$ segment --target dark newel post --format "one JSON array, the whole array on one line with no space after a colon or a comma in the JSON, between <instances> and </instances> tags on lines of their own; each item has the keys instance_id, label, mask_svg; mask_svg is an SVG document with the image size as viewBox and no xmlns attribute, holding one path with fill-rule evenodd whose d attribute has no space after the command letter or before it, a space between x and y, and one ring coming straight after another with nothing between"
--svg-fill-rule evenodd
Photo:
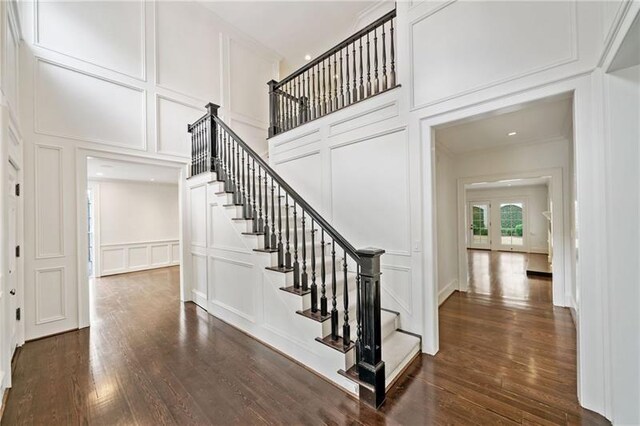
<instances>
[{"instance_id":1,"label":"dark newel post","mask_svg":"<svg viewBox=\"0 0 640 426\"><path fill-rule=\"evenodd\" d=\"M381 330L380 276L380 257L384 252L384 250L372 248L358 250L357 253L360 258L361 286L362 296L361 300L363 311L361 316L362 324L362 341L360 345L361 350L358 363L358 373L361 380L373 386L373 391L364 386L360 386L360 398L368 404L377 408L385 401L385 365L381 358L381 347L382 343Z\"/></svg>"},{"instance_id":2,"label":"dark newel post","mask_svg":"<svg viewBox=\"0 0 640 426\"><path fill-rule=\"evenodd\" d=\"M277 82L274 80L272 80L267 83L269 87L269 101L270 109L269 107L270 115L270 125L268 131L268 136L272 137L279 133L277 117L278 106L278 102L276 88Z\"/></svg>"},{"instance_id":3,"label":"dark newel post","mask_svg":"<svg viewBox=\"0 0 640 426\"><path fill-rule=\"evenodd\" d=\"M208 103L205 107L210 118L210 138L209 142L210 146L209 153L210 151L210 170L208 171L214 172L212 171L218 172L220 169L219 165L217 135L216 127L217 125L213 117L217 117L218 113L219 105Z\"/></svg>"}]
</instances>

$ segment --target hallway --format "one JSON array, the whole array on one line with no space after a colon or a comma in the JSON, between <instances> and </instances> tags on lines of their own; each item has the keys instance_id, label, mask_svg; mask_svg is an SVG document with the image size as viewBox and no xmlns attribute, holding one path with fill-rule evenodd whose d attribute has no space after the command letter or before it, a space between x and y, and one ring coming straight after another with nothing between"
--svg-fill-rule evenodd
<instances>
[{"instance_id":1,"label":"hallway","mask_svg":"<svg viewBox=\"0 0 640 426\"><path fill-rule=\"evenodd\" d=\"M178 301L179 271L177 267L100 278L95 285L93 327L27 343L16 359L14 387L10 391L2 424L282 424L532 424L606 424L604 418L580 408L575 397L575 331L568 311L533 301L498 298L492 295L455 293L440 308L440 352L434 357L424 355L408 369L379 412L368 408L309 371L253 339L209 315L192 303L183 305ZM505 253L501 261L489 261L487 271L481 258L474 267L474 283L479 292L489 276L494 288L514 286L520 263L514 258L509 260ZM528 280L534 294L544 293L542 280Z\"/></svg>"}]
</instances>

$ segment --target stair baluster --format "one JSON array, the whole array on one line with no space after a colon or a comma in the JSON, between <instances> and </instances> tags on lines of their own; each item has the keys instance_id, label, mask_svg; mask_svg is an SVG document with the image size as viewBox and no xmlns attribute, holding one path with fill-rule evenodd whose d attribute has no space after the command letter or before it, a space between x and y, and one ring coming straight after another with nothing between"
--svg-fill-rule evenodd
<instances>
[{"instance_id":1,"label":"stair baluster","mask_svg":"<svg viewBox=\"0 0 640 426\"><path fill-rule=\"evenodd\" d=\"M343 86L343 81L344 83L343 76L343 52L344 51L340 50L340 69L339 73L340 85L340 96L338 104L338 108L341 108L345 106L345 102Z\"/></svg>"},{"instance_id":2,"label":"stair baluster","mask_svg":"<svg viewBox=\"0 0 640 426\"><path fill-rule=\"evenodd\" d=\"M275 212L275 187L274 180L272 177L271 182L271 233L270 238L271 236L270 246L273 250L277 248L277 236L275 228L276 217Z\"/></svg>"},{"instance_id":3,"label":"stair baluster","mask_svg":"<svg viewBox=\"0 0 640 426\"><path fill-rule=\"evenodd\" d=\"M345 63L345 69L346 73L345 78L346 83L345 94L345 106L351 104L351 99L350 80L349 69L350 65L349 60L349 48L348 44L346 48Z\"/></svg>"},{"instance_id":4,"label":"stair baluster","mask_svg":"<svg viewBox=\"0 0 640 426\"><path fill-rule=\"evenodd\" d=\"M252 159L252 166L251 170L252 174L252 191L251 189L252 199L251 215L252 221L252 232L257 234L258 230L258 220L256 204L256 176L255 169L256 171L255 159Z\"/></svg>"},{"instance_id":5,"label":"stair baluster","mask_svg":"<svg viewBox=\"0 0 640 426\"><path fill-rule=\"evenodd\" d=\"M287 193L285 193L285 234L286 242L285 263L285 267L289 270L292 266L292 262L290 248L290 234L289 211L289 197Z\"/></svg>"},{"instance_id":6,"label":"stair baluster","mask_svg":"<svg viewBox=\"0 0 640 426\"><path fill-rule=\"evenodd\" d=\"M328 314L327 300L326 293L326 277L325 254L325 250L326 248L324 236L324 229L321 229L321 241L320 245L321 251L321 289L320 308L321 316L324 317Z\"/></svg>"},{"instance_id":7,"label":"stair baluster","mask_svg":"<svg viewBox=\"0 0 640 426\"><path fill-rule=\"evenodd\" d=\"M343 274L344 278L343 289L344 314L343 331L343 346L346 347L350 344L350 339L351 331L350 333L349 314L349 296L348 279L348 275L347 260L346 251L344 251L343 266Z\"/></svg>"},{"instance_id":8,"label":"stair baluster","mask_svg":"<svg viewBox=\"0 0 640 426\"><path fill-rule=\"evenodd\" d=\"M370 54L370 40L369 33L367 33L366 48L366 59L367 73L366 96L367 97L371 96L372 92L371 77Z\"/></svg>"},{"instance_id":9,"label":"stair baluster","mask_svg":"<svg viewBox=\"0 0 640 426\"><path fill-rule=\"evenodd\" d=\"M301 226L302 226L301 232L302 238L302 266L301 283L302 291L308 291L308 276L306 270L306 240L305 223L306 219L304 210L302 210Z\"/></svg>"},{"instance_id":10,"label":"stair baluster","mask_svg":"<svg viewBox=\"0 0 640 426\"><path fill-rule=\"evenodd\" d=\"M386 59L386 53L385 30L385 24L383 24L382 27L382 91L387 90L388 86L387 72Z\"/></svg>"},{"instance_id":11,"label":"stair baluster","mask_svg":"<svg viewBox=\"0 0 640 426\"><path fill-rule=\"evenodd\" d=\"M332 292L332 299L331 322L331 339L335 341L339 336L339 322L337 306L337 297L336 293L337 291L336 272L335 241L336 240L332 240L331 263L332 261L332 280L331 284Z\"/></svg>"},{"instance_id":12,"label":"stair baluster","mask_svg":"<svg viewBox=\"0 0 640 426\"><path fill-rule=\"evenodd\" d=\"M315 246L315 232L316 232L314 220L312 218L311 225L311 259L312 283L310 288L311 290L311 312L317 313L318 309L318 297L316 279L316 269Z\"/></svg>"},{"instance_id":13,"label":"stair baluster","mask_svg":"<svg viewBox=\"0 0 640 426\"><path fill-rule=\"evenodd\" d=\"M390 21L390 87L394 87L396 84L395 63L394 60L394 37L393 18Z\"/></svg>"},{"instance_id":14,"label":"stair baluster","mask_svg":"<svg viewBox=\"0 0 640 426\"><path fill-rule=\"evenodd\" d=\"M334 82L333 87L333 95L334 103L333 101L332 111L334 111L340 108L339 103L337 88L338 84L338 74L337 59L337 55L333 54L334 64L334 74L332 78Z\"/></svg>"},{"instance_id":15,"label":"stair baluster","mask_svg":"<svg viewBox=\"0 0 640 426\"><path fill-rule=\"evenodd\" d=\"M379 88L378 67L378 56L377 29L374 29L374 89L373 93L376 94L379 92Z\"/></svg>"},{"instance_id":16,"label":"stair baluster","mask_svg":"<svg viewBox=\"0 0 640 426\"><path fill-rule=\"evenodd\" d=\"M258 219L257 232L261 233L265 232L263 216L262 203L262 179L261 175L262 169L259 165L258 170L258 182L257 180L258 186Z\"/></svg>"},{"instance_id":17,"label":"stair baluster","mask_svg":"<svg viewBox=\"0 0 640 426\"><path fill-rule=\"evenodd\" d=\"M278 194L277 198L278 204L277 206L278 210L278 242L277 246L278 252L278 268L284 268L284 252L282 238L282 217L281 194L281 188L282 187L278 186Z\"/></svg>"},{"instance_id":18,"label":"stair baluster","mask_svg":"<svg viewBox=\"0 0 640 426\"><path fill-rule=\"evenodd\" d=\"M267 249L274 248L271 244L271 238L269 224L269 209L268 200L269 196L268 187L268 179L267 170L265 170L264 183L264 210L265 216L264 239L264 248Z\"/></svg>"},{"instance_id":19,"label":"stair baluster","mask_svg":"<svg viewBox=\"0 0 640 426\"><path fill-rule=\"evenodd\" d=\"M293 214L293 219L294 241L294 255L293 270L294 286L295 290L300 288L300 266L298 260L298 241L297 218L297 205L294 199Z\"/></svg>"}]
</instances>

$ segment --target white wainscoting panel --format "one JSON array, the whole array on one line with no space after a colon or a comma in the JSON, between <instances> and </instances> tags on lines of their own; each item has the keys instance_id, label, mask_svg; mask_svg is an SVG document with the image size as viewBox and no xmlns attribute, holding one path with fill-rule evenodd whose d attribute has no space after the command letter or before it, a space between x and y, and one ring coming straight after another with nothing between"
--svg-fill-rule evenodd
<instances>
[{"instance_id":1,"label":"white wainscoting panel","mask_svg":"<svg viewBox=\"0 0 640 426\"><path fill-rule=\"evenodd\" d=\"M322 201L322 162L320 151L312 151L307 153L280 160L276 163L278 172L292 188L302 196L314 209L318 210L321 214L325 213Z\"/></svg>"},{"instance_id":2,"label":"white wainscoting panel","mask_svg":"<svg viewBox=\"0 0 640 426\"><path fill-rule=\"evenodd\" d=\"M456 1L428 13L412 24L411 33L411 54L413 78L413 105L424 106L432 104L577 60L576 1L548 2L478 2ZM429 44L428 40L439 40Z\"/></svg>"},{"instance_id":3,"label":"white wainscoting panel","mask_svg":"<svg viewBox=\"0 0 640 426\"><path fill-rule=\"evenodd\" d=\"M191 140L186 128L186 123L192 123L205 113L205 108L197 108L187 104L164 96L159 95L156 97L157 131L157 152L186 158L190 158L191 154Z\"/></svg>"},{"instance_id":4,"label":"white wainscoting panel","mask_svg":"<svg viewBox=\"0 0 640 426\"><path fill-rule=\"evenodd\" d=\"M127 75L140 79L145 79L144 53L145 45L145 2L141 1L112 2L108 1L76 2L56 2L35 0L36 44L48 49ZM118 25L106 25L114 22Z\"/></svg>"},{"instance_id":5,"label":"white wainscoting panel","mask_svg":"<svg viewBox=\"0 0 640 426\"><path fill-rule=\"evenodd\" d=\"M210 214L209 219L209 247L217 249L250 254L252 253L250 246L248 247L243 238L233 226L225 209L222 205L215 203L209 205Z\"/></svg>"},{"instance_id":6,"label":"white wainscoting panel","mask_svg":"<svg viewBox=\"0 0 640 426\"><path fill-rule=\"evenodd\" d=\"M204 255L193 252L191 254L192 263L191 268L192 284L192 292L193 302L205 309L207 309L207 299L208 301L207 292L207 260L206 255Z\"/></svg>"},{"instance_id":7,"label":"white wainscoting panel","mask_svg":"<svg viewBox=\"0 0 640 426\"><path fill-rule=\"evenodd\" d=\"M255 120L268 123L268 90L265 90L266 83L273 78L275 63L271 60L256 54L256 50L232 38L229 41L230 93L230 111L243 114ZM257 98L254 93L265 93Z\"/></svg>"},{"instance_id":8,"label":"white wainscoting panel","mask_svg":"<svg viewBox=\"0 0 640 426\"><path fill-rule=\"evenodd\" d=\"M411 268L381 264L381 270L383 274L381 278L381 298L382 306L388 309L399 311L401 314L401 321L404 314L412 315L413 311L412 306L412 295ZM387 260L383 256L382 260Z\"/></svg>"},{"instance_id":9,"label":"white wainscoting panel","mask_svg":"<svg viewBox=\"0 0 640 426\"><path fill-rule=\"evenodd\" d=\"M38 259L64 256L64 226L63 221L64 217L63 188L63 151L60 147L40 145L35 146L35 191L36 255Z\"/></svg>"},{"instance_id":10,"label":"white wainscoting panel","mask_svg":"<svg viewBox=\"0 0 640 426\"><path fill-rule=\"evenodd\" d=\"M37 58L36 69L35 98L35 129L37 133L142 150L146 148L145 114L146 106L144 91L139 89Z\"/></svg>"},{"instance_id":11,"label":"white wainscoting panel","mask_svg":"<svg viewBox=\"0 0 640 426\"><path fill-rule=\"evenodd\" d=\"M207 212L206 201L206 187L204 184L196 187L189 188L190 194L190 210L192 213L190 217L190 226L191 246L206 247L206 238L207 234L206 221Z\"/></svg>"},{"instance_id":12,"label":"white wainscoting panel","mask_svg":"<svg viewBox=\"0 0 640 426\"><path fill-rule=\"evenodd\" d=\"M257 124L251 120L244 120L236 117L229 120L230 126L255 152L264 157L268 150L267 140L266 140L268 133L267 128Z\"/></svg>"},{"instance_id":13,"label":"white wainscoting panel","mask_svg":"<svg viewBox=\"0 0 640 426\"><path fill-rule=\"evenodd\" d=\"M96 271L96 276L105 276L164 267L176 265L180 265L179 250L179 240L168 240L166 241L159 241L137 242L117 244L103 244L100 248L100 271Z\"/></svg>"},{"instance_id":14,"label":"white wainscoting panel","mask_svg":"<svg viewBox=\"0 0 640 426\"><path fill-rule=\"evenodd\" d=\"M158 85L194 98L209 101L214 101L220 99L221 57L219 24L204 7L196 2L154 2L156 17L156 81Z\"/></svg>"},{"instance_id":15,"label":"white wainscoting panel","mask_svg":"<svg viewBox=\"0 0 640 426\"><path fill-rule=\"evenodd\" d=\"M35 298L36 324L39 325L47 323L66 319L66 307L65 274L64 267L53 267L51 268L43 268L35 270Z\"/></svg>"},{"instance_id":16,"label":"white wainscoting panel","mask_svg":"<svg viewBox=\"0 0 640 426\"><path fill-rule=\"evenodd\" d=\"M388 253L410 255L411 240L410 235L409 180L409 156L406 130L402 130L386 133L332 148L331 153L331 186L333 221L337 229L342 230L351 243L358 247L374 246L384 248Z\"/></svg>"},{"instance_id":17,"label":"white wainscoting panel","mask_svg":"<svg viewBox=\"0 0 640 426\"><path fill-rule=\"evenodd\" d=\"M209 256L209 296L212 303L219 305L253 322L255 313L255 290L258 284L255 281L255 275L253 271L253 264L237 260L219 257Z\"/></svg>"}]
</instances>

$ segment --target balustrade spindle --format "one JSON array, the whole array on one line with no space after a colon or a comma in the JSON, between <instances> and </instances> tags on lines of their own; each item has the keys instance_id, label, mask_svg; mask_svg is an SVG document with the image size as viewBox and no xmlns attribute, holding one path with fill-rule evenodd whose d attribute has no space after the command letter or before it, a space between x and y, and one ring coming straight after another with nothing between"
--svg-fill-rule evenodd
<instances>
[{"instance_id":1,"label":"balustrade spindle","mask_svg":"<svg viewBox=\"0 0 640 426\"><path fill-rule=\"evenodd\" d=\"M320 245L321 251L321 287L320 310L322 318L328 314L327 302L326 291L326 277L325 254L325 250L326 248L324 236L324 229L321 229L321 241Z\"/></svg>"},{"instance_id":2,"label":"balustrade spindle","mask_svg":"<svg viewBox=\"0 0 640 426\"><path fill-rule=\"evenodd\" d=\"M363 70L363 55L362 38L360 38L359 43L359 72L360 70L359 77L359 84L358 99L360 100L364 99L364 94L363 75L364 77Z\"/></svg>"},{"instance_id":3,"label":"balustrade spindle","mask_svg":"<svg viewBox=\"0 0 640 426\"><path fill-rule=\"evenodd\" d=\"M340 70L339 74L340 82L340 96L338 104L338 108L341 108L345 106L344 92L343 87L343 52L344 51L340 50Z\"/></svg>"},{"instance_id":4,"label":"balustrade spindle","mask_svg":"<svg viewBox=\"0 0 640 426\"><path fill-rule=\"evenodd\" d=\"M197 163L197 167L196 167L198 175L200 172L201 174L201 168L202 148L201 127L199 124L196 127L196 134L198 150Z\"/></svg>"},{"instance_id":5,"label":"balustrade spindle","mask_svg":"<svg viewBox=\"0 0 640 426\"><path fill-rule=\"evenodd\" d=\"M336 340L339 336L339 322L337 306L337 296L336 294L337 290L336 273L337 275L336 267L335 246L335 242L336 241L332 240L332 250L331 254L332 270L332 280L331 284L332 288L332 299L331 322L331 336L332 340Z\"/></svg>"},{"instance_id":6,"label":"balustrade spindle","mask_svg":"<svg viewBox=\"0 0 640 426\"><path fill-rule=\"evenodd\" d=\"M312 218L311 227L311 269L312 273L311 296L311 310L314 314L318 312L318 294L316 280L316 265L315 242L315 232L316 234L315 223Z\"/></svg>"},{"instance_id":7,"label":"balustrade spindle","mask_svg":"<svg viewBox=\"0 0 640 426\"><path fill-rule=\"evenodd\" d=\"M333 78L334 82L333 89L333 96L334 100L332 110L336 110L339 108L338 101L338 94L337 90L338 82L338 74L337 59L337 55L333 54L334 62L334 73Z\"/></svg>"},{"instance_id":8,"label":"balustrade spindle","mask_svg":"<svg viewBox=\"0 0 640 426\"><path fill-rule=\"evenodd\" d=\"M297 78L297 89L296 93L298 108L297 107L298 112L298 116L297 125L301 125L303 122L303 99L302 101L303 96L301 88L301 81L302 77L298 77L300 78Z\"/></svg>"},{"instance_id":9,"label":"balustrade spindle","mask_svg":"<svg viewBox=\"0 0 640 426\"><path fill-rule=\"evenodd\" d=\"M367 67L367 76L366 95L367 97L371 96L372 92L371 91L371 77L370 56L370 46L369 33L367 33L366 51Z\"/></svg>"},{"instance_id":10,"label":"balustrade spindle","mask_svg":"<svg viewBox=\"0 0 640 426\"><path fill-rule=\"evenodd\" d=\"M395 65L394 58L394 37L393 18L390 21L390 87L395 87L396 83Z\"/></svg>"},{"instance_id":11,"label":"balustrade spindle","mask_svg":"<svg viewBox=\"0 0 640 426\"><path fill-rule=\"evenodd\" d=\"M242 216L244 219L248 219L247 197L246 174L246 167L247 165L245 161L245 151L243 148L241 158L241 192L242 212L243 210Z\"/></svg>"},{"instance_id":12,"label":"balustrade spindle","mask_svg":"<svg viewBox=\"0 0 640 426\"><path fill-rule=\"evenodd\" d=\"M234 139L234 146L237 146L236 153L236 199L235 204L242 205L243 203L241 187L241 172L242 166L240 160L240 147Z\"/></svg>"},{"instance_id":13,"label":"balustrade spindle","mask_svg":"<svg viewBox=\"0 0 640 426\"><path fill-rule=\"evenodd\" d=\"M271 180L271 236L270 247L276 250L277 246L277 236L275 228L276 217L275 212L275 186L273 178Z\"/></svg>"},{"instance_id":14,"label":"balustrade spindle","mask_svg":"<svg viewBox=\"0 0 640 426\"><path fill-rule=\"evenodd\" d=\"M262 208L262 181L261 172L262 168L260 166L258 169L258 219L257 232L264 233L263 211Z\"/></svg>"},{"instance_id":15,"label":"balustrade spindle","mask_svg":"<svg viewBox=\"0 0 640 426\"><path fill-rule=\"evenodd\" d=\"M377 37L377 29L374 29L374 94L377 94L379 91L378 66L378 58Z\"/></svg>"},{"instance_id":16,"label":"balustrade spindle","mask_svg":"<svg viewBox=\"0 0 640 426\"><path fill-rule=\"evenodd\" d=\"M251 191L252 187L251 182L251 168L250 157L247 152L246 171L246 213L247 211L246 219L253 219L252 212L252 195Z\"/></svg>"},{"instance_id":17,"label":"balustrade spindle","mask_svg":"<svg viewBox=\"0 0 640 426\"><path fill-rule=\"evenodd\" d=\"M226 151L227 159L226 157L227 171L225 185L225 192L231 192L233 188L233 173L231 161L233 157L232 151L231 149L231 145L228 133L225 130Z\"/></svg>"},{"instance_id":18,"label":"balustrade spindle","mask_svg":"<svg viewBox=\"0 0 640 426\"><path fill-rule=\"evenodd\" d=\"M269 207L268 200L269 196L268 187L268 175L265 169L264 184L264 211L265 215L264 236L264 248L269 249L273 247L271 244L271 238L269 224Z\"/></svg>"},{"instance_id":19,"label":"balustrade spindle","mask_svg":"<svg viewBox=\"0 0 640 426\"><path fill-rule=\"evenodd\" d=\"M285 193L285 217L286 223L285 221L286 227L285 231L286 239L285 267L288 269L292 267L292 262L290 248L290 244L289 209L289 198L288 193Z\"/></svg>"},{"instance_id":20,"label":"balustrade spindle","mask_svg":"<svg viewBox=\"0 0 640 426\"><path fill-rule=\"evenodd\" d=\"M327 112L330 112L334 110L333 103L333 99L332 82L333 78L331 68L331 58L329 58L328 61L328 77L327 81L328 87L328 99Z\"/></svg>"},{"instance_id":21,"label":"balustrade spindle","mask_svg":"<svg viewBox=\"0 0 640 426\"><path fill-rule=\"evenodd\" d=\"M348 271L347 262L346 251L344 251L343 266L343 273L344 277L343 290L344 314L343 331L343 344L346 348L350 343L350 336L349 311L348 312L349 304L349 299L348 276Z\"/></svg>"},{"instance_id":22,"label":"balustrade spindle","mask_svg":"<svg viewBox=\"0 0 640 426\"><path fill-rule=\"evenodd\" d=\"M302 237L302 265L301 284L303 292L308 290L308 276L306 270L306 239L305 224L306 218L304 208L302 211L301 225L302 225L301 233Z\"/></svg>"},{"instance_id":23,"label":"balustrade spindle","mask_svg":"<svg viewBox=\"0 0 640 426\"><path fill-rule=\"evenodd\" d=\"M295 108L293 99L294 97L294 88L295 84L294 81L290 81L288 87L289 85L289 109L290 109L289 113L290 117L289 124L289 128L291 128L295 127Z\"/></svg>"},{"instance_id":24,"label":"balustrade spindle","mask_svg":"<svg viewBox=\"0 0 640 426\"><path fill-rule=\"evenodd\" d=\"M236 171L235 160L236 148L231 137L229 137L229 140L232 152L231 156L232 166L232 186L233 192L232 201L235 205L237 199L236 188Z\"/></svg>"},{"instance_id":25,"label":"balustrade spindle","mask_svg":"<svg viewBox=\"0 0 640 426\"><path fill-rule=\"evenodd\" d=\"M362 310L363 312L361 301L360 267L357 263L356 270L356 329L356 345L357 343L356 352L356 365L360 360L362 337L362 332L361 328L362 318Z\"/></svg>"},{"instance_id":26,"label":"balustrade spindle","mask_svg":"<svg viewBox=\"0 0 640 426\"><path fill-rule=\"evenodd\" d=\"M353 76L352 99L355 103L358 99L357 85L357 81L356 54L356 44L354 40L352 53L353 53L352 57L353 69Z\"/></svg>"},{"instance_id":27,"label":"balustrade spindle","mask_svg":"<svg viewBox=\"0 0 640 426\"><path fill-rule=\"evenodd\" d=\"M298 242L297 219L297 205L294 199L293 221L294 237L294 259L293 266L294 282L294 286L295 290L300 288L300 269L298 259Z\"/></svg>"},{"instance_id":28,"label":"balustrade spindle","mask_svg":"<svg viewBox=\"0 0 640 426\"><path fill-rule=\"evenodd\" d=\"M385 25L387 24L383 24L382 27L382 90L386 90L388 87L386 60L386 53L385 30Z\"/></svg>"},{"instance_id":29,"label":"balustrade spindle","mask_svg":"<svg viewBox=\"0 0 640 426\"><path fill-rule=\"evenodd\" d=\"M311 114L311 102L310 81L310 76L308 72L306 74L306 81L307 85L306 89L305 110L305 118L307 121L312 119Z\"/></svg>"},{"instance_id":30,"label":"balustrade spindle","mask_svg":"<svg viewBox=\"0 0 640 426\"><path fill-rule=\"evenodd\" d=\"M258 219L256 203L257 199L256 194L256 176L255 169L256 171L255 159L252 159L252 205L251 215L252 219L252 232L257 233L258 231Z\"/></svg>"},{"instance_id":31,"label":"balustrade spindle","mask_svg":"<svg viewBox=\"0 0 640 426\"><path fill-rule=\"evenodd\" d=\"M277 246L278 252L278 267L283 269L284 265L284 252L282 238L282 216L281 193L281 188L282 187L278 186L278 197L277 195L278 203L278 242Z\"/></svg>"},{"instance_id":32,"label":"balustrade spindle","mask_svg":"<svg viewBox=\"0 0 640 426\"><path fill-rule=\"evenodd\" d=\"M316 67L314 66L311 70L311 83L312 95L312 99L311 106L312 104L311 118L313 119L317 118L318 104L317 94L316 90L315 81L315 71Z\"/></svg>"},{"instance_id":33,"label":"balustrade spindle","mask_svg":"<svg viewBox=\"0 0 640 426\"><path fill-rule=\"evenodd\" d=\"M349 46L347 46L345 50L346 52L345 62L346 66L345 68L346 74L345 78L346 82L345 97L345 105L349 105L351 102L350 84L349 65L350 67L349 60Z\"/></svg>"}]
</instances>

